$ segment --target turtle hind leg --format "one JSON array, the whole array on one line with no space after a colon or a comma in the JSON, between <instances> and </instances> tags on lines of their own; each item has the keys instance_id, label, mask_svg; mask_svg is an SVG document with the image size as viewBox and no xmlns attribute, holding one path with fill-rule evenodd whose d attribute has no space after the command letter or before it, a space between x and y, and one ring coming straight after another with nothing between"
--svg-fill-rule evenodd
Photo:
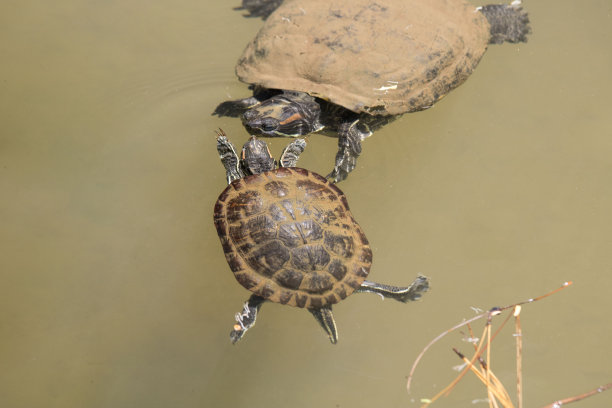
<instances>
[{"instance_id":1,"label":"turtle hind leg","mask_svg":"<svg viewBox=\"0 0 612 408\"><path fill-rule=\"evenodd\" d=\"M245 17L260 17L265 20L282 2L284 0L242 0L242 7L236 7L235 10L247 10L249 14L246 14Z\"/></svg>"},{"instance_id":2,"label":"turtle hind leg","mask_svg":"<svg viewBox=\"0 0 612 408\"><path fill-rule=\"evenodd\" d=\"M419 276L407 287L399 287L372 282L367 280L362 283L360 288L355 291L361 293L366 292L375 293L385 298L390 298L405 303L409 301L413 301L419 299L425 291L426 292L429 288L429 279L423 276Z\"/></svg>"},{"instance_id":3,"label":"turtle hind leg","mask_svg":"<svg viewBox=\"0 0 612 408\"><path fill-rule=\"evenodd\" d=\"M251 295L247 302L246 301L241 312L237 313L235 317L236 323L230 333L230 339L233 345L234 344L239 341L250 328L253 327L256 321L257 314L262 304L265 300L264 298L257 295Z\"/></svg>"},{"instance_id":4,"label":"turtle hind leg","mask_svg":"<svg viewBox=\"0 0 612 408\"><path fill-rule=\"evenodd\" d=\"M527 35L531 32L528 15L522 8L519 2L513 0L512 4L496 4L486 5L477 9L484 14L491 26L490 31L491 37L488 43L495 44L500 44L504 42L516 43L523 42L527 42Z\"/></svg>"},{"instance_id":5,"label":"turtle hind leg","mask_svg":"<svg viewBox=\"0 0 612 408\"><path fill-rule=\"evenodd\" d=\"M335 320L332 313L331 306L327 306L325 307L308 309L310 313L314 316L317 321L326 332L327 333L332 344L336 344L338 340L338 336L337 331Z\"/></svg>"}]
</instances>

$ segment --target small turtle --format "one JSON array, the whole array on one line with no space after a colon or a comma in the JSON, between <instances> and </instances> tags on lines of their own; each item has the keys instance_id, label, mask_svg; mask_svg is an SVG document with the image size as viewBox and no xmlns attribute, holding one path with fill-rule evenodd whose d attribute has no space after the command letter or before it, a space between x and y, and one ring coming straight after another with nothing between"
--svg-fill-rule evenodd
<instances>
[{"instance_id":1,"label":"small turtle","mask_svg":"<svg viewBox=\"0 0 612 408\"><path fill-rule=\"evenodd\" d=\"M338 336L331 306L354 292L369 292L404 302L418 299L428 288L428 279L420 275L409 287L395 287L366 280L372 261L372 252L364 233L351 214L344 194L334 185L318 174L301 168L294 167L305 146L304 139L298 139L289 144L281 154L279 168L275 168L275 163L265 142L253 136L243 146L241 158L222 131L217 137L217 149L227 174L228 187L221 193L214 207L214 222L228 263L238 282L253 293L244 305L243 311L236 314L236 323L230 335L231 343L236 343L255 322L259 308L265 300L307 309L326 331L332 343L337 343Z\"/></svg>"},{"instance_id":2,"label":"small turtle","mask_svg":"<svg viewBox=\"0 0 612 408\"><path fill-rule=\"evenodd\" d=\"M213 113L222 116L240 116L248 131L267 136L300 136L326 128L337 133L339 140L334 170L327 176L337 182L344 179L354 168L361 151L361 141L375 130L400 114L426 109L466 80L475 68L490 43L525 42L530 31L528 17L517 0L509 5L489 5L477 8L463 0L286 0L273 12L280 0L244 0L243 7L253 15L267 17L267 21L244 51L236 66L236 74L241 81L252 85L253 97L221 103Z\"/></svg>"}]
</instances>

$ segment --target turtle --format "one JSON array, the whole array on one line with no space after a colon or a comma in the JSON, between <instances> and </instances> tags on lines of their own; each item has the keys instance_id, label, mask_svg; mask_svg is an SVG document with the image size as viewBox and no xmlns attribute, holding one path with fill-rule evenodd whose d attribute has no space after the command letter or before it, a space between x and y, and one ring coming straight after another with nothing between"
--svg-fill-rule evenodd
<instances>
[{"instance_id":1,"label":"turtle","mask_svg":"<svg viewBox=\"0 0 612 408\"><path fill-rule=\"evenodd\" d=\"M283 150L277 167L265 141L252 135L245 144L240 157L222 130L217 136L217 147L229 184L220 195L214 207L214 222L227 261L237 281L253 293L235 317L236 322L230 334L231 343L236 343L253 326L262 303L266 301L307 309L324 329L333 345L338 342L338 334L331 307L355 292L368 292L403 302L419 299L429 287L429 279L420 275L406 288L366 281L372 262L372 250L362 229L351 214L345 195L336 185L317 173L295 166L307 143L301 138L294 140Z\"/></svg>"},{"instance_id":2,"label":"turtle","mask_svg":"<svg viewBox=\"0 0 612 408\"><path fill-rule=\"evenodd\" d=\"M361 152L361 142L375 130L402 114L427 109L453 89L462 84L474 70L489 44L526 42L531 29L528 16L519 2L476 7L464 0L286 0L245 0L243 6L254 16L267 17L266 21L255 37L246 47L235 68L239 80L250 85L253 92L251 97L223 102L216 107L213 115L240 117L248 131L259 135L296 137L326 129L338 136L338 149L333 170L327 177L337 182L343 180L355 167L357 158Z\"/></svg>"}]
</instances>

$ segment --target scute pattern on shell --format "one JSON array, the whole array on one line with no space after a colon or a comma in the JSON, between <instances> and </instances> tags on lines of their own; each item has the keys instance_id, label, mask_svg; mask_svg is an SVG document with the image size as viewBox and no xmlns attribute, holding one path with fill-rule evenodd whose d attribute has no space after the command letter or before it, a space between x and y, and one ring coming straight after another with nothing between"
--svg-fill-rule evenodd
<instances>
[{"instance_id":1,"label":"scute pattern on shell","mask_svg":"<svg viewBox=\"0 0 612 408\"><path fill-rule=\"evenodd\" d=\"M318 308L339 302L359 287L369 273L372 260L372 253L365 235L352 216L344 194L334 185L318 174L299 168L280 168L265 173L253 175L232 182L221 194L215 206L214 220L227 260L239 283L253 292L271 301L298 307Z\"/></svg>"},{"instance_id":2,"label":"scute pattern on shell","mask_svg":"<svg viewBox=\"0 0 612 408\"><path fill-rule=\"evenodd\" d=\"M487 47L490 27L485 17L465 0L286 0L269 18L251 43L247 46L236 67L236 73L243 82L261 85L265 87L307 92L357 112L392 115L425 109L466 80L476 66Z\"/></svg>"}]
</instances>

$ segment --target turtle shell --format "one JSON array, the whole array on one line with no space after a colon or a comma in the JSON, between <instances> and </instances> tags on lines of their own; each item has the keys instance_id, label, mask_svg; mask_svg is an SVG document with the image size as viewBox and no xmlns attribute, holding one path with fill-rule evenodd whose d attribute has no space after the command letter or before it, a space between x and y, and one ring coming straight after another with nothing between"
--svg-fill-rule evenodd
<instances>
[{"instance_id":1,"label":"turtle shell","mask_svg":"<svg viewBox=\"0 0 612 408\"><path fill-rule=\"evenodd\" d=\"M369 274L372 258L372 253L364 233L351 214L344 194L334 185L318 174L299 168L280 168L233 181L220 195L214 209L214 220L226 258L239 283L249 290L270 301L299 307L318 308L338 302L356 290Z\"/></svg>"},{"instance_id":2,"label":"turtle shell","mask_svg":"<svg viewBox=\"0 0 612 408\"><path fill-rule=\"evenodd\" d=\"M392 115L425 109L466 80L478 63L486 49L490 37L488 20L466 0L304 0L286 0L269 18L238 61L236 72L241 81L271 88L303 91L330 101L353 111L374 114Z\"/></svg>"}]
</instances>

